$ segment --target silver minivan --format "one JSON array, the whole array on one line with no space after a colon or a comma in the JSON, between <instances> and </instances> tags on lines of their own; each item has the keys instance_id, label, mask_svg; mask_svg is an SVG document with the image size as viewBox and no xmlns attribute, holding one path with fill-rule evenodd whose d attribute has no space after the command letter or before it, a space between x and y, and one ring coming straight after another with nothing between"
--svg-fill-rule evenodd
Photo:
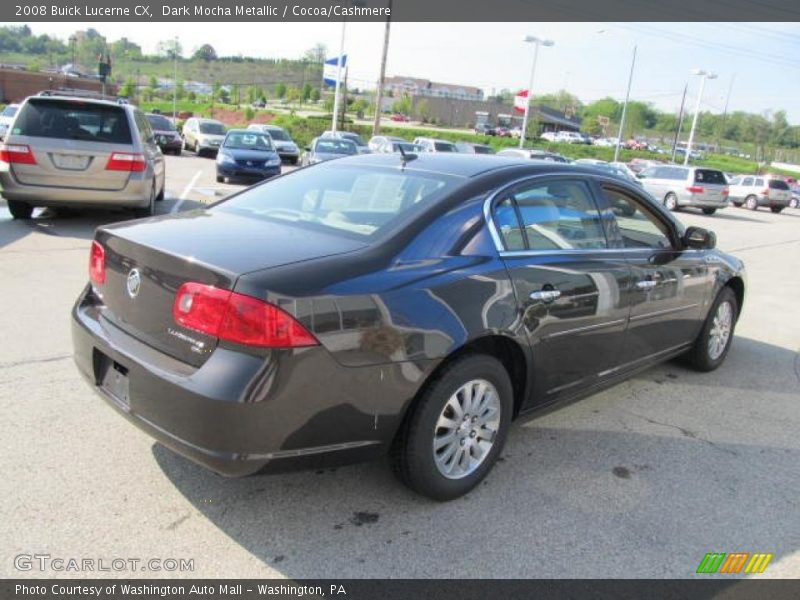
<instances>
[{"instance_id":1,"label":"silver minivan","mask_svg":"<svg viewBox=\"0 0 800 600\"><path fill-rule=\"evenodd\" d=\"M637 175L644 187L654 198L668 209L674 211L684 207L694 207L702 209L703 213L710 215L715 213L717 209L725 208L728 204L728 196L729 190L726 178L723 172L715 169L670 165L658 165L649 167Z\"/></svg>"},{"instance_id":2,"label":"silver minivan","mask_svg":"<svg viewBox=\"0 0 800 600\"><path fill-rule=\"evenodd\" d=\"M148 216L154 213L155 201L163 199L165 182L165 162L146 116L134 106L114 101L43 93L26 99L17 112L0 147L0 192L7 201L12 217L19 219L29 219L34 208L39 206L116 207L132 207L138 216Z\"/></svg>"},{"instance_id":3,"label":"silver minivan","mask_svg":"<svg viewBox=\"0 0 800 600\"><path fill-rule=\"evenodd\" d=\"M730 202L738 207L744 205L751 210L756 210L761 206L768 206L773 213L778 213L791 204L792 194L790 186L784 181L780 179L761 176L752 176L747 175L735 177L730 183Z\"/></svg>"}]
</instances>

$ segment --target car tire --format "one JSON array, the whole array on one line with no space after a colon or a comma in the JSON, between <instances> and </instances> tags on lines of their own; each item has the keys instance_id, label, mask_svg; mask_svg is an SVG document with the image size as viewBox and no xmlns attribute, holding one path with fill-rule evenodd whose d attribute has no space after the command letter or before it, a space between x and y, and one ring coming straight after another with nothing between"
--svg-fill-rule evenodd
<instances>
[{"instance_id":1,"label":"car tire","mask_svg":"<svg viewBox=\"0 0 800 600\"><path fill-rule=\"evenodd\" d=\"M717 209L715 208L703 208L702 211L705 215L714 215Z\"/></svg>"},{"instance_id":2,"label":"car tire","mask_svg":"<svg viewBox=\"0 0 800 600\"><path fill-rule=\"evenodd\" d=\"M465 355L449 364L429 382L406 418L393 444L391 455L393 470L400 480L412 490L438 501L452 500L467 493L482 481L492 468L504 445L510 425L513 408L513 388L507 371L497 359L486 355ZM477 406L473 405L475 393L480 394ZM491 440L482 437L482 431L493 436ZM469 410L477 410L480 414L470 414Z\"/></svg>"},{"instance_id":3,"label":"car tire","mask_svg":"<svg viewBox=\"0 0 800 600\"><path fill-rule=\"evenodd\" d=\"M28 203L14 200L7 200L8 207L13 219L27 220L31 218L34 207L29 204Z\"/></svg>"},{"instance_id":4,"label":"car tire","mask_svg":"<svg viewBox=\"0 0 800 600\"><path fill-rule=\"evenodd\" d=\"M727 286L720 291L711 307L704 323L703 327L692 348L686 355L689 365L697 371L706 372L714 370L720 366L726 357L731 345L738 316L738 302L735 294L731 288Z\"/></svg>"},{"instance_id":5,"label":"car tire","mask_svg":"<svg viewBox=\"0 0 800 600\"><path fill-rule=\"evenodd\" d=\"M740 202L732 202L732 203L735 207L740 208L742 207L742 203Z\"/></svg>"},{"instance_id":6,"label":"car tire","mask_svg":"<svg viewBox=\"0 0 800 600\"><path fill-rule=\"evenodd\" d=\"M800 200L799 202L797 198L792 198L790 201L789 206L794 209L798 208L799 205L800 207Z\"/></svg>"},{"instance_id":7,"label":"car tire","mask_svg":"<svg viewBox=\"0 0 800 600\"><path fill-rule=\"evenodd\" d=\"M752 195L746 198L745 203L746 208L755 212L758 208L758 202L756 196Z\"/></svg>"},{"instance_id":8,"label":"car tire","mask_svg":"<svg viewBox=\"0 0 800 600\"><path fill-rule=\"evenodd\" d=\"M155 180L151 188L149 201L148 205L144 207L137 207L133 209L134 214L136 218L144 218L152 216L155 214L155 203L156 195L155 191L156 185Z\"/></svg>"},{"instance_id":9,"label":"car tire","mask_svg":"<svg viewBox=\"0 0 800 600\"><path fill-rule=\"evenodd\" d=\"M298 163L298 158L296 157L293 158L289 160L291 161L289 161L291 165L297 165Z\"/></svg>"},{"instance_id":10,"label":"car tire","mask_svg":"<svg viewBox=\"0 0 800 600\"><path fill-rule=\"evenodd\" d=\"M217 183L224 183L225 179L223 176L221 176L217 175L216 178Z\"/></svg>"},{"instance_id":11,"label":"car tire","mask_svg":"<svg viewBox=\"0 0 800 600\"><path fill-rule=\"evenodd\" d=\"M162 202L165 198L165 183L161 188L158 194L155 199L156 202Z\"/></svg>"},{"instance_id":12,"label":"car tire","mask_svg":"<svg viewBox=\"0 0 800 600\"><path fill-rule=\"evenodd\" d=\"M673 193L670 192L665 196L664 201L664 205L667 210L674 211L672 212L679 210L678 201L677 196Z\"/></svg>"},{"instance_id":13,"label":"car tire","mask_svg":"<svg viewBox=\"0 0 800 600\"><path fill-rule=\"evenodd\" d=\"M782 211L784 207L780 206L773 206L775 207L770 207L771 211L772 212L777 214L781 212Z\"/></svg>"}]
</instances>

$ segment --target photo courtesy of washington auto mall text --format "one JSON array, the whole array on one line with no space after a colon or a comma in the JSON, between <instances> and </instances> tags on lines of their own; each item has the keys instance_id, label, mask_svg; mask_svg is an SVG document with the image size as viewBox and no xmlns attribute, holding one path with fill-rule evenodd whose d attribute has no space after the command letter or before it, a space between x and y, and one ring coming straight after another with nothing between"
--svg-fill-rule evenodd
<instances>
[{"instance_id":1,"label":"photo courtesy of washington auto mall text","mask_svg":"<svg viewBox=\"0 0 800 600\"><path fill-rule=\"evenodd\" d=\"M789 0L156 0L17 0L0 4L0 440L4 494L0 509L0 600L349 598L355 600L622 600L797 600L800 596L800 271L800 6Z\"/></svg>"}]
</instances>

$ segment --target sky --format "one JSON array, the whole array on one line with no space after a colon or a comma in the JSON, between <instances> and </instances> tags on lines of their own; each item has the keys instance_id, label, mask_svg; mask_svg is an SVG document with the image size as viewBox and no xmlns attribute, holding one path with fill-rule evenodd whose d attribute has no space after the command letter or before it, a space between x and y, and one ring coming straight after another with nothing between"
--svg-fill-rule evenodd
<instances>
[{"instance_id":1,"label":"sky","mask_svg":"<svg viewBox=\"0 0 800 600\"><path fill-rule=\"evenodd\" d=\"M504 88L516 91L527 87L533 56L533 47L521 40L527 34L553 39L555 46L540 48L534 83L534 94L554 92L563 87L587 103L606 96L624 99L634 46L638 48L630 98L653 103L658 109L678 111L684 87L688 82L687 106L693 108L701 79L690 72L696 67L719 75L706 83L700 109L722 113L730 89L729 111L741 110L760 113L772 110L786 109L790 123L800 124L800 23L392 23L387 73L482 87L487 95ZM208 41L220 55L240 55L270 58L297 58L317 43L325 44L331 57L338 55L342 23L197 23L178 28L172 23L33 23L29 25L36 34L46 33L66 40L73 31L92 26L111 41L124 36L141 45L146 52L153 52L158 42L178 35L186 53ZM350 64L349 80L359 87L374 87L378 75L385 24L381 23L347 23L345 45Z\"/></svg>"}]
</instances>

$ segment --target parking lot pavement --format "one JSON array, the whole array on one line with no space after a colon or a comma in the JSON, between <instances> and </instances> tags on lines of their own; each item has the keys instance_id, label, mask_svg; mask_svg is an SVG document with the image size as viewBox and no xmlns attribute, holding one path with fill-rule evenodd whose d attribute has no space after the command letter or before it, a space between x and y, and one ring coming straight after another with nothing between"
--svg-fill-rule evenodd
<instances>
[{"instance_id":1,"label":"parking lot pavement","mask_svg":"<svg viewBox=\"0 0 800 600\"><path fill-rule=\"evenodd\" d=\"M194 573L110 572L102 576L373 577L692 577L705 552L772 552L775 556L764 575L800 577L800 377L798 299L800 295L800 211L790 209L779 215L729 208L711 217L685 211L678 216L687 223L714 228L722 248L736 253L748 263L749 289L734 345L724 366L711 374L697 374L671 361L614 388L512 430L502 460L483 485L463 499L440 505L413 495L393 479L384 461L331 470L225 481L160 447L105 406L78 376L70 357L69 310L87 279L87 251L94 228L123 216L99 211L61 217L46 213L29 222L12 221L3 206L0 210L0 437L5 495L0 510L5 532L0 543L0 577L42 576L14 570L13 556L22 553L68 558L194 558ZM238 188L215 183L212 159L169 158L168 196L160 211L185 210ZM81 573L49 571L47 575L77 577Z\"/></svg>"}]
</instances>

